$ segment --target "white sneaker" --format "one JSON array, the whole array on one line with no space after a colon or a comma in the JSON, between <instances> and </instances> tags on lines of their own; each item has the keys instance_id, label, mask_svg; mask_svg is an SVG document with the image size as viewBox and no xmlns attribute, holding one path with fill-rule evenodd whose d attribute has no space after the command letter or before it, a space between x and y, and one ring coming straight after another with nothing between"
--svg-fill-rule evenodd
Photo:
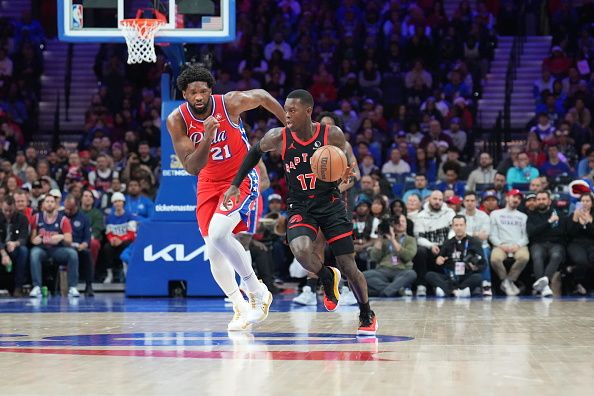
<instances>
[{"instance_id":1,"label":"white sneaker","mask_svg":"<svg viewBox=\"0 0 594 396\"><path fill-rule=\"evenodd\" d=\"M520 290L513 281L509 280L509 283L513 294L511 295L515 296L518 296L520 294Z\"/></svg>"},{"instance_id":2,"label":"white sneaker","mask_svg":"<svg viewBox=\"0 0 594 396\"><path fill-rule=\"evenodd\" d=\"M426 287L422 285L418 285L420 286L417 286L416 295L418 297L426 297L427 291L426 292ZM442 291L443 293L443 290Z\"/></svg>"},{"instance_id":3,"label":"white sneaker","mask_svg":"<svg viewBox=\"0 0 594 396\"><path fill-rule=\"evenodd\" d=\"M482 284L482 296L485 297L492 297L491 281L483 281Z\"/></svg>"},{"instance_id":4,"label":"white sneaker","mask_svg":"<svg viewBox=\"0 0 594 396\"><path fill-rule=\"evenodd\" d=\"M411 289L409 288L405 288L404 291L403 295L406 297L412 297L413 295L413 293Z\"/></svg>"},{"instance_id":5,"label":"white sneaker","mask_svg":"<svg viewBox=\"0 0 594 396\"><path fill-rule=\"evenodd\" d=\"M75 287L70 287L68 291L68 296L71 297L80 297L80 295L78 291Z\"/></svg>"},{"instance_id":6,"label":"white sneaker","mask_svg":"<svg viewBox=\"0 0 594 396\"><path fill-rule=\"evenodd\" d=\"M454 290L454 293L455 297L460 298L467 298L471 297L471 295L470 288L469 287L462 289L458 289Z\"/></svg>"},{"instance_id":7,"label":"white sneaker","mask_svg":"<svg viewBox=\"0 0 594 396\"><path fill-rule=\"evenodd\" d=\"M250 308L249 304L246 302L240 304L240 306L233 305L234 315L232 319L228 324L228 331L246 331L251 329L251 325L246 318Z\"/></svg>"},{"instance_id":8,"label":"white sneaker","mask_svg":"<svg viewBox=\"0 0 594 396\"><path fill-rule=\"evenodd\" d=\"M273 300L272 294L262 282L261 284L261 291L254 293L249 293L249 298L251 306L251 309L249 310L246 318L248 322L253 324L263 322L267 317L269 312L269 308Z\"/></svg>"},{"instance_id":9,"label":"white sneaker","mask_svg":"<svg viewBox=\"0 0 594 396\"><path fill-rule=\"evenodd\" d=\"M443 289L436 287L435 292L435 296L441 298L445 297L446 295ZM418 295L418 290L417 292L417 297ZM420 285L419 287L421 287Z\"/></svg>"},{"instance_id":10,"label":"white sneaker","mask_svg":"<svg viewBox=\"0 0 594 396\"><path fill-rule=\"evenodd\" d=\"M541 292L543 291L545 287L549 286L549 279L545 276L543 276L535 281L533 284L533 289L537 292Z\"/></svg>"},{"instance_id":11,"label":"white sneaker","mask_svg":"<svg viewBox=\"0 0 594 396\"><path fill-rule=\"evenodd\" d=\"M301 293L296 297L292 299L293 302L302 305L310 306L317 305L317 297L315 293L313 293L310 286L304 286Z\"/></svg>"},{"instance_id":12,"label":"white sneaker","mask_svg":"<svg viewBox=\"0 0 594 396\"><path fill-rule=\"evenodd\" d=\"M553 292L549 285L546 285L542 290L541 294L543 298L544 297L553 297Z\"/></svg>"},{"instance_id":13,"label":"white sneaker","mask_svg":"<svg viewBox=\"0 0 594 396\"><path fill-rule=\"evenodd\" d=\"M347 286L343 286L341 289L340 296L341 294L340 301L340 305L355 305L359 304L354 294Z\"/></svg>"},{"instance_id":14,"label":"white sneaker","mask_svg":"<svg viewBox=\"0 0 594 396\"><path fill-rule=\"evenodd\" d=\"M107 271L107 275L103 282L105 284L111 284L113 281L113 273L112 269L108 269Z\"/></svg>"},{"instance_id":15,"label":"white sneaker","mask_svg":"<svg viewBox=\"0 0 594 396\"><path fill-rule=\"evenodd\" d=\"M503 292L508 296L516 296L513 283L507 278L502 281L500 286Z\"/></svg>"},{"instance_id":16,"label":"white sneaker","mask_svg":"<svg viewBox=\"0 0 594 396\"><path fill-rule=\"evenodd\" d=\"M32 290L30 291L29 296L30 297L41 297L42 295L41 290L39 286L34 286Z\"/></svg>"}]
</instances>

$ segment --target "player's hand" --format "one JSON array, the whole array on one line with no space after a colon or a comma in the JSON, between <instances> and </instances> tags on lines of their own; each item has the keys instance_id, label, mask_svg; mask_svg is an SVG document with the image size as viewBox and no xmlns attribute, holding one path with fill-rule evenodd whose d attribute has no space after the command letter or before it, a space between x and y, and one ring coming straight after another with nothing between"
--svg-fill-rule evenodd
<instances>
[{"instance_id":1,"label":"player's hand","mask_svg":"<svg viewBox=\"0 0 594 396\"><path fill-rule=\"evenodd\" d=\"M224 194L222 204L227 208L232 207L234 203L234 202L238 202L240 197L240 192L239 188L233 185L231 185Z\"/></svg>"},{"instance_id":2,"label":"player's hand","mask_svg":"<svg viewBox=\"0 0 594 396\"><path fill-rule=\"evenodd\" d=\"M349 183L351 177L353 177L356 175L354 171L352 170L355 168L356 164L354 161L351 165L347 166L342 176L341 175L342 183L346 184Z\"/></svg>"},{"instance_id":3,"label":"player's hand","mask_svg":"<svg viewBox=\"0 0 594 396\"><path fill-rule=\"evenodd\" d=\"M210 140L214 139L215 134L217 130L220 125L219 121L214 117L211 114L204 122L204 138Z\"/></svg>"}]
</instances>

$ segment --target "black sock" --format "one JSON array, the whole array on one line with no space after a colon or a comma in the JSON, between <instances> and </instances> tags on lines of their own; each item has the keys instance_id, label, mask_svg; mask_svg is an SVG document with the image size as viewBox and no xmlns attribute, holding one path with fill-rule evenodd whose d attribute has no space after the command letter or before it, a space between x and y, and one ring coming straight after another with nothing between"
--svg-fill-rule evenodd
<instances>
[{"instance_id":1,"label":"black sock","mask_svg":"<svg viewBox=\"0 0 594 396\"><path fill-rule=\"evenodd\" d=\"M370 302L365 302L367 303L360 303L358 304L360 309L360 315L362 315L369 314L369 313L371 310L369 303Z\"/></svg>"},{"instance_id":2,"label":"black sock","mask_svg":"<svg viewBox=\"0 0 594 396\"><path fill-rule=\"evenodd\" d=\"M306 286L309 286L314 294L317 290L318 280L318 278L308 278L306 282Z\"/></svg>"}]
</instances>

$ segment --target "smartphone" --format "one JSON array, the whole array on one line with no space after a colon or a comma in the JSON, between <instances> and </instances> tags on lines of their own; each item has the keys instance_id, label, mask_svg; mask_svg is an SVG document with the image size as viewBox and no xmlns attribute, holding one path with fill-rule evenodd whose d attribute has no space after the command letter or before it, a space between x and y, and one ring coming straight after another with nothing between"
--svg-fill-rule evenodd
<instances>
[{"instance_id":1,"label":"smartphone","mask_svg":"<svg viewBox=\"0 0 594 396\"><path fill-rule=\"evenodd\" d=\"M576 211L581 211L583 210L583 206L582 202L577 202L575 207Z\"/></svg>"}]
</instances>

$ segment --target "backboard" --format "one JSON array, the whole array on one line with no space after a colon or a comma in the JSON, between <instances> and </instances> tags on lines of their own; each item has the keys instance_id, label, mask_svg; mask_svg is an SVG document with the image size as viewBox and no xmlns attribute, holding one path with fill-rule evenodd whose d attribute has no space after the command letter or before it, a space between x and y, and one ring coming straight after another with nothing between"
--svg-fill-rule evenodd
<instances>
[{"instance_id":1,"label":"backboard","mask_svg":"<svg viewBox=\"0 0 594 396\"><path fill-rule=\"evenodd\" d=\"M156 34L155 43L217 43L233 41L235 37L235 0L58 0L58 28L59 40L67 42L126 42L119 27L119 21L124 19L135 18L139 9L146 10L142 17L153 18L151 10L156 9L167 17L167 24Z\"/></svg>"}]
</instances>

